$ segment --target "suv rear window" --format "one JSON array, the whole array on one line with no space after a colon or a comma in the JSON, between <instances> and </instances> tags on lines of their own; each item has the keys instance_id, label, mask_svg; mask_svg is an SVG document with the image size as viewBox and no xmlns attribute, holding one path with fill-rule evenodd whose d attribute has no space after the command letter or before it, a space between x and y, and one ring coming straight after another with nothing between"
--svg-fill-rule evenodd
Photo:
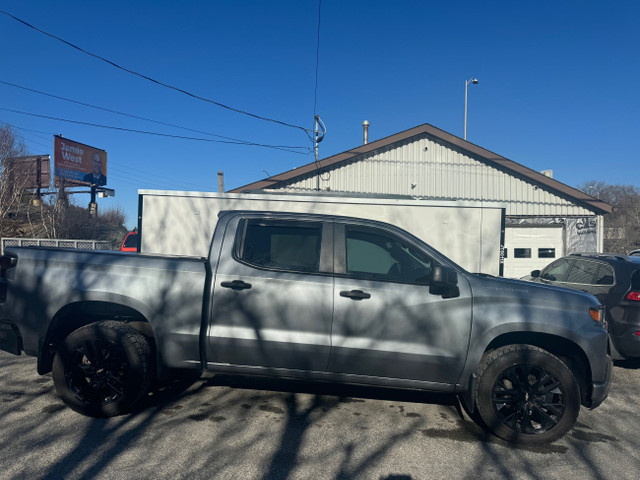
<instances>
[{"instance_id":1,"label":"suv rear window","mask_svg":"<svg viewBox=\"0 0 640 480\"><path fill-rule=\"evenodd\" d=\"M138 238L137 234L129 233L125 239L124 242L123 247L128 248L137 248L138 244L137 240Z\"/></svg>"},{"instance_id":2,"label":"suv rear window","mask_svg":"<svg viewBox=\"0 0 640 480\"><path fill-rule=\"evenodd\" d=\"M598 285L614 285L614 272L612 267L608 265L600 265L600 267L596 277L595 284Z\"/></svg>"}]
</instances>

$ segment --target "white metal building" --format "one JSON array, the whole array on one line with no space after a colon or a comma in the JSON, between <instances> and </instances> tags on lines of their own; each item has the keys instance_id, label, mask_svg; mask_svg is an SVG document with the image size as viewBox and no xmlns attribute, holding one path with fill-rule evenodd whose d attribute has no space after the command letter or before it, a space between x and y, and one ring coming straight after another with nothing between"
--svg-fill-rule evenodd
<instances>
[{"instance_id":1,"label":"white metal building","mask_svg":"<svg viewBox=\"0 0 640 480\"><path fill-rule=\"evenodd\" d=\"M430 125L424 124L391 136L365 144L334 156L232 190L232 192L246 192L262 190L296 192L326 191L356 194L391 195L409 196L420 199L459 200L473 200L487 204L496 203L507 206L504 233L504 277L520 277L546 265L554 259L570 253L603 250L603 215L612 211L611 206L572 187Z\"/></svg>"}]
</instances>

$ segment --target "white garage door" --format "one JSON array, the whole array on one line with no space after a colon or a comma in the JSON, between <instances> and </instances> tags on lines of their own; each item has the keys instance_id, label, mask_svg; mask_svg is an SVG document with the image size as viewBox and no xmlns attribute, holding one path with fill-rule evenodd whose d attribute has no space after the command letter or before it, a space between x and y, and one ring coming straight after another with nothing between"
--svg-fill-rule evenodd
<instances>
[{"instance_id":1,"label":"white garage door","mask_svg":"<svg viewBox=\"0 0 640 480\"><path fill-rule=\"evenodd\" d=\"M563 229L562 225L552 227L506 227L505 232L505 244L504 277L519 278L529 274L533 270L543 268L554 260L564 255Z\"/></svg>"}]
</instances>

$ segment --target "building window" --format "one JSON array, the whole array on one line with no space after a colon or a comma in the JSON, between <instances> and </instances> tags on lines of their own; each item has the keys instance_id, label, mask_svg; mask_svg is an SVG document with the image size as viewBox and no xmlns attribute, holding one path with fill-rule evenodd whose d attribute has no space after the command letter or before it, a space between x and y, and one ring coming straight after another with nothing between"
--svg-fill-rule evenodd
<instances>
[{"instance_id":1,"label":"building window","mask_svg":"<svg viewBox=\"0 0 640 480\"><path fill-rule=\"evenodd\" d=\"M555 258L556 256L555 252L555 248L539 248L538 251L538 258Z\"/></svg>"},{"instance_id":2,"label":"building window","mask_svg":"<svg viewBox=\"0 0 640 480\"><path fill-rule=\"evenodd\" d=\"M514 258L531 258L531 249L529 248L515 248L514 251Z\"/></svg>"}]
</instances>

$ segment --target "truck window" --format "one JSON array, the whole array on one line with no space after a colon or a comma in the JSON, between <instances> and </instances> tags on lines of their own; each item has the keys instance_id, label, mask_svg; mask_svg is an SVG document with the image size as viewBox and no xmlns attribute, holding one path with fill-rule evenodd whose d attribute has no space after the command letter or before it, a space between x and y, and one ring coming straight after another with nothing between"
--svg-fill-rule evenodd
<instances>
[{"instance_id":1,"label":"truck window","mask_svg":"<svg viewBox=\"0 0 640 480\"><path fill-rule=\"evenodd\" d=\"M318 272L321 240L322 224L314 222L253 220L249 219L246 223L239 254L240 259L254 266L265 268L303 272Z\"/></svg>"},{"instance_id":2,"label":"truck window","mask_svg":"<svg viewBox=\"0 0 640 480\"><path fill-rule=\"evenodd\" d=\"M351 277L362 278L374 280L428 285L429 284L431 260L420 251L400 238L386 232L375 229L359 227L346 227L346 245L347 275Z\"/></svg>"}]
</instances>

